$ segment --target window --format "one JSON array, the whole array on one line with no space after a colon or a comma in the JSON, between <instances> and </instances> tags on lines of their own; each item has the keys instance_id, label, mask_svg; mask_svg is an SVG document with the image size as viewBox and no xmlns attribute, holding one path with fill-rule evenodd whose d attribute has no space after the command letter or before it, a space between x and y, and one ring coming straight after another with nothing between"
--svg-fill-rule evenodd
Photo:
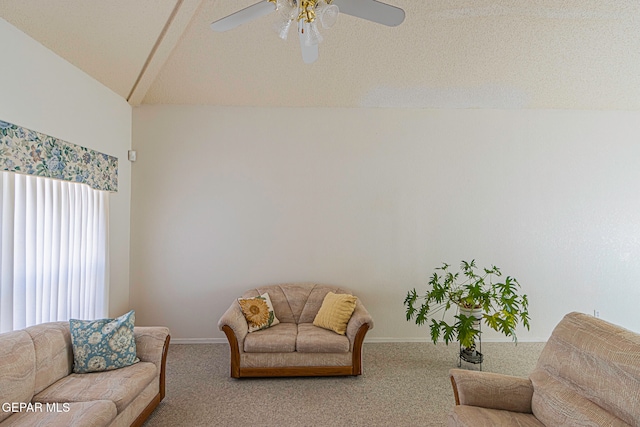
<instances>
[{"instance_id":1,"label":"window","mask_svg":"<svg viewBox=\"0 0 640 427\"><path fill-rule=\"evenodd\" d=\"M74 318L91 319L106 317L108 309L108 234L109 192L96 190L84 184L9 172L0 172L0 333L23 328L40 323Z\"/></svg>"}]
</instances>

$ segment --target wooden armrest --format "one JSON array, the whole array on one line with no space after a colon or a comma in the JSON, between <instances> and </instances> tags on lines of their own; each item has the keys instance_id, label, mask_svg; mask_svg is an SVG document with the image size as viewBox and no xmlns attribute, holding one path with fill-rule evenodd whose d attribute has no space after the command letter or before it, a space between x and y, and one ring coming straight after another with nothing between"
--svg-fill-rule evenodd
<instances>
[{"instance_id":1,"label":"wooden armrest","mask_svg":"<svg viewBox=\"0 0 640 427\"><path fill-rule=\"evenodd\" d=\"M244 339L248 333L248 324L240 306L235 299L232 304L218 321L218 326L219 330L224 332L228 337L228 332L224 330L225 325L232 330L239 346L240 352L242 352L244 347Z\"/></svg>"},{"instance_id":2,"label":"wooden armrest","mask_svg":"<svg viewBox=\"0 0 640 427\"><path fill-rule=\"evenodd\" d=\"M356 337L363 325L367 325L367 330L373 329L373 319L359 299L356 302L356 306L352 315L347 325L346 335L349 340L351 344L351 350L353 350L354 345L356 341Z\"/></svg>"}]
</instances>

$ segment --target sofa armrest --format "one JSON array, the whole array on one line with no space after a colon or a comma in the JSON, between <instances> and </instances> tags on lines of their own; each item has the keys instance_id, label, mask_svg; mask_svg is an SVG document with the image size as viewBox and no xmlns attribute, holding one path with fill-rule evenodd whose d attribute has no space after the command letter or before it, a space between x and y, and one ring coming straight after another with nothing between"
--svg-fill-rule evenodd
<instances>
[{"instance_id":1,"label":"sofa armrest","mask_svg":"<svg viewBox=\"0 0 640 427\"><path fill-rule=\"evenodd\" d=\"M450 376L457 405L464 405L525 413L532 413L531 402L533 394L533 387L531 381L525 378L486 372L457 369L450 369Z\"/></svg>"},{"instance_id":2,"label":"sofa armrest","mask_svg":"<svg viewBox=\"0 0 640 427\"><path fill-rule=\"evenodd\" d=\"M242 354L244 346L244 340L248 333L248 324L239 304L235 299L232 304L218 321L218 326L219 330L224 331L223 327L226 326L230 327L233 331L238 345L238 351Z\"/></svg>"},{"instance_id":3,"label":"sofa armrest","mask_svg":"<svg viewBox=\"0 0 640 427\"><path fill-rule=\"evenodd\" d=\"M164 327L134 327L134 334L136 345L136 353L141 362L150 362L155 364L158 371L160 400L164 399L165 391L165 382L166 360L170 339L170 332L168 328Z\"/></svg>"},{"instance_id":4,"label":"sofa armrest","mask_svg":"<svg viewBox=\"0 0 640 427\"><path fill-rule=\"evenodd\" d=\"M373 319L359 299L356 299L356 306L352 315L347 325L346 335L350 342L352 351L356 336L362 325L367 324L369 329L373 329Z\"/></svg>"},{"instance_id":5,"label":"sofa armrest","mask_svg":"<svg viewBox=\"0 0 640 427\"><path fill-rule=\"evenodd\" d=\"M169 337L169 329L165 327L142 327L136 326L134 329L134 334L136 346L137 357L144 362L150 362L155 363L159 369L161 366L166 339Z\"/></svg>"}]
</instances>

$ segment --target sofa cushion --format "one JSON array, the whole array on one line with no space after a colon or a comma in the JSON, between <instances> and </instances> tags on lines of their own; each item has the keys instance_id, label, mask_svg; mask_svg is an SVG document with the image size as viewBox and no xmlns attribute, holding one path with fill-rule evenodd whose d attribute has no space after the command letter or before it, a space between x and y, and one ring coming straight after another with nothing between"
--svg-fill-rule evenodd
<instances>
[{"instance_id":1,"label":"sofa cushion","mask_svg":"<svg viewBox=\"0 0 640 427\"><path fill-rule=\"evenodd\" d=\"M241 366L244 368L276 368L299 367L352 367L353 360L353 356L351 352L335 353L311 353L290 352L286 353L241 353Z\"/></svg>"},{"instance_id":2,"label":"sofa cushion","mask_svg":"<svg viewBox=\"0 0 640 427\"><path fill-rule=\"evenodd\" d=\"M530 376L534 389L532 400L532 411L536 418L546 425L570 425L624 427L630 425L583 396L571 387L542 371L536 371Z\"/></svg>"},{"instance_id":3,"label":"sofa cushion","mask_svg":"<svg viewBox=\"0 0 640 427\"><path fill-rule=\"evenodd\" d=\"M275 314L281 323L312 323L327 293L329 292L350 294L352 292L346 288L342 288L335 286L323 285L308 283L291 283L293 284L270 285L260 287L246 291L242 296L244 298L254 297L268 292L274 309Z\"/></svg>"},{"instance_id":4,"label":"sofa cushion","mask_svg":"<svg viewBox=\"0 0 640 427\"><path fill-rule=\"evenodd\" d=\"M111 400L115 405L119 414L130 402L134 400L157 375L156 365L149 362L139 362L139 363L120 369L108 371L83 374L72 374L58 381L32 398L34 402L50 403L57 402L83 402L97 400Z\"/></svg>"},{"instance_id":5,"label":"sofa cushion","mask_svg":"<svg viewBox=\"0 0 640 427\"><path fill-rule=\"evenodd\" d=\"M285 284L281 285L273 285L261 287L253 291L255 294L269 293L274 309L276 315L281 323L299 323L300 314L305 305L308 297L313 288L313 285L305 284Z\"/></svg>"},{"instance_id":6,"label":"sofa cushion","mask_svg":"<svg viewBox=\"0 0 640 427\"><path fill-rule=\"evenodd\" d=\"M69 320L74 359L73 372L78 373L101 372L120 368L131 365L139 361L136 354L136 345L133 331L136 313L132 310L124 315L114 319L104 319L89 321L73 319Z\"/></svg>"},{"instance_id":7,"label":"sofa cushion","mask_svg":"<svg viewBox=\"0 0 640 427\"><path fill-rule=\"evenodd\" d=\"M32 340L28 333L23 330L0 334L0 405L7 403L22 402L28 402L32 399L35 382L36 361L34 348ZM0 410L0 421L9 417L12 413Z\"/></svg>"},{"instance_id":8,"label":"sofa cushion","mask_svg":"<svg viewBox=\"0 0 640 427\"><path fill-rule=\"evenodd\" d=\"M298 325L298 332L296 344L296 351L303 353L337 353L348 352L350 348L350 342L346 336L337 334L329 330L315 326L309 323L306 323Z\"/></svg>"},{"instance_id":9,"label":"sofa cushion","mask_svg":"<svg viewBox=\"0 0 640 427\"><path fill-rule=\"evenodd\" d=\"M348 322L355 308L357 297L349 294L337 294L330 292L327 293L321 306L313 322L313 325L323 328L331 330L341 335L345 335Z\"/></svg>"},{"instance_id":10,"label":"sofa cushion","mask_svg":"<svg viewBox=\"0 0 640 427\"><path fill-rule=\"evenodd\" d=\"M268 293L263 294L255 297L247 298L238 298L238 302L248 325L248 332L254 332L259 330L263 330L276 325L280 323L278 319L275 315L273 307Z\"/></svg>"},{"instance_id":11,"label":"sofa cushion","mask_svg":"<svg viewBox=\"0 0 640 427\"><path fill-rule=\"evenodd\" d=\"M273 353L282 353L295 351L296 347L297 325L293 323L281 323L276 326L249 334L245 337L244 346L244 351L250 353L258 352Z\"/></svg>"},{"instance_id":12,"label":"sofa cushion","mask_svg":"<svg viewBox=\"0 0 640 427\"><path fill-rule=\"evenodd\" d=\"M313 289L309 295L304 305L304 307L300 315L297 323L313 323L313 322L323 303L326 296L329 292L333 292L335 294L349 294L353 293L349 289L325 285L313 285Z\"/></svg>"},{"instance_id":13,"label":"sofa cushion","mask_svg":"<svg viewBox=\"0 0 640 427\"><path fill-rule=\"evenodd\" d=\"M73 356L69 326L69 321L63 322L54 322L37 325L27 328L26 332L30 334L34 344L36 359L36 379L34 393L35 395L58 380L68 375L72 372L73 362Z\"/></svg>"},{"instance_id":14,"label":"sofa cushion","mask_svg":"<svg viewBox=\"0 0 640 427\"><path fill-rule=\"evenodd\" d=\"M117 414L116 406L113 402L106 400L95 400L97 401L85 402L64 403L50 404L49 409L44 403L41 411L15 413L4 422L2 423L2 427L46 427L54 426L77 427L103 427L110 424Z\"/></svg>"},{"instance_id":15,"label":"sofa cushion","mask_svg":"<svg viewBox=\"0 0 640 427\"><path fill-rule=\"evenodd\" d=\"M514 412L463 405L461 406L455 406L449 414L448 421L448 427L460 426L479 427L512 426L525 427L544 427L544 424L540 422L531 414Z\"/></svg>"}]
</instances>

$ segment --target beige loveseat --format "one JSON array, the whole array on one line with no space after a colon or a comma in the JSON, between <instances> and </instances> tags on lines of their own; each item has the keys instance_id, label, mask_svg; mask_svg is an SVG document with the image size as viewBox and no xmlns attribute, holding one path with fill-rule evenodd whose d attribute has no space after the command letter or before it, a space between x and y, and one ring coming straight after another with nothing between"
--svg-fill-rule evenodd
<instances>
[{"instance_id":1,"label":"beige loveseat","mask_svg":"<svg viewBox=\"0 0 640 427\"><path fill-rule=\"evenodd\" d=\"M166 356L170 338L168 329L163 327L134 327L137 356L141 361L130 366L110 371L81 374L72 374L73 358L69 322L51 322L0 335L0 427L29 426L97 427L106 426L140 426L164 397L165 370Z\"/></svg>"},{"instance_id":2,"label":"beige loveseat","mask_svg":"<svg viewBox=\"0 0 640 427\"><path fill-rule=\"evenodd\" d=\"M613 426L640 426L640 335L591 316L574 312L566 315L556 327L540 355L537 366L528 379L488 373L455 369L451 371L451 379L457 404L449 415L449 426Z\"/></svg>"},{"instance_id":3,"label":"beige loveseat","mask_svg":"<svg viewBox=\"0 0 640 427\"><path fill-rule=\"evenodd\" d=\"M360 375L362 371L362 346L365 335L373 326L373 320L358 298L355 309L347 325L346 336L313 325L314 319L320 308L327 293L352 294L347 288L314 284L282 284L262 287L245 292L241 298L255 297L268 292L276 317L280 323L267 329L249 333L248 324L237 301L234 301L218 322L218 327L227 335L231 353L231 377L308 376L347 375Z\"/></svg>"}]
</instances>

